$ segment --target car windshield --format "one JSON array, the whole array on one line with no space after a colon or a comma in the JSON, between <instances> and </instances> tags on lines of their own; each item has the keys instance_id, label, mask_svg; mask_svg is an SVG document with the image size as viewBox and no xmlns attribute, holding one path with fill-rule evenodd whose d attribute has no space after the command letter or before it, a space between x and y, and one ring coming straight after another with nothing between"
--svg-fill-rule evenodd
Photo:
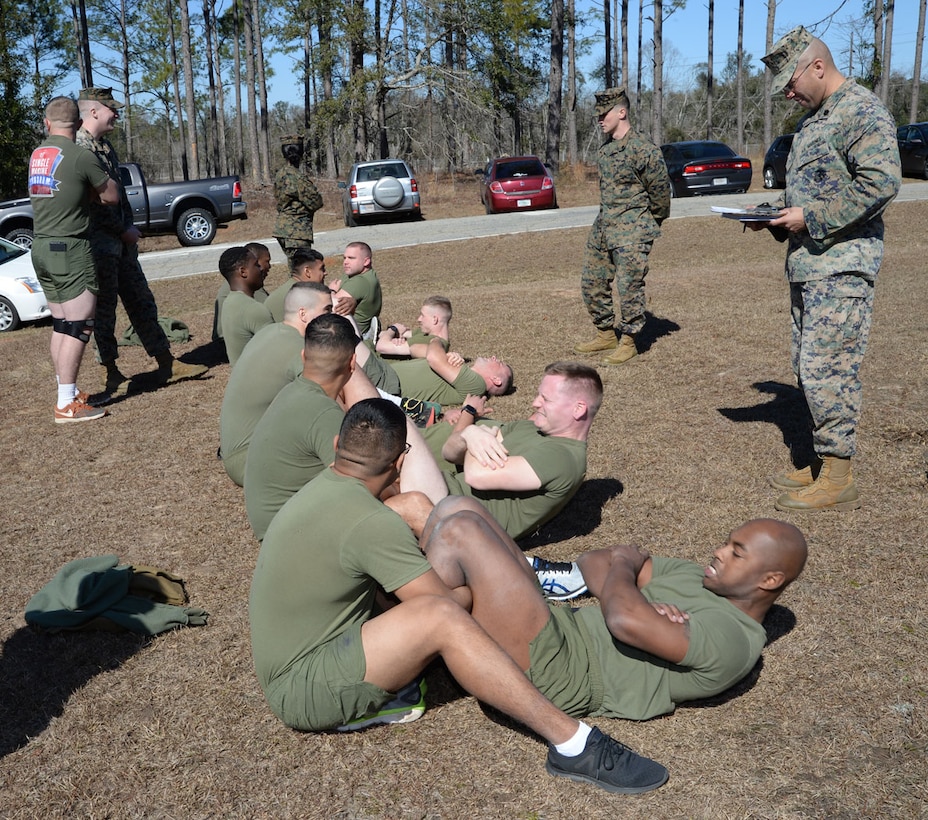
<instances>
[{"instance_id":1,"label":"car windshield","mask_svg":"<svg viewBox=\"0 0 928 820\"><path fill-rule=\"evenodd\" d=\"M404 166L398 163L392 163L388 164L358 168L357 181L362 182L376 181L385 177L404 178L409 176Z\"/></svg>"},{"instance_id":2,"label":"car windshield","mask_svg":"<svg viewBox=\"0 0 928 820\"><path fill-rule=\"evenodd\" d=\"M536 159L524 160L501 162L496 165L496 179L504 179L533 176L544 176L546 172L544 167L540 161Z\"/></svg>"},{"instance_id":3,"label":"car windshield","mask_svg":"<svg viewBox=\"0 0 928 820\"><path fill-rule=\"evenodd\" d=\"M14 244L0 238L0 264L6 263L12 259L17 258L27 253L27 249Z\"/></svg>"},{"instance_id":4,"label":"car windshield","mask_svg":"<svg viewBox=\"0 0 928 820\"><path fill-rule=\"evenodd\" d=\"M735 156L734 152L722 143L709 142L707 143L696 143L678 146L682 155L685 160L693 160L716 157L731 157Z\"/></svg>"}]
</instances>

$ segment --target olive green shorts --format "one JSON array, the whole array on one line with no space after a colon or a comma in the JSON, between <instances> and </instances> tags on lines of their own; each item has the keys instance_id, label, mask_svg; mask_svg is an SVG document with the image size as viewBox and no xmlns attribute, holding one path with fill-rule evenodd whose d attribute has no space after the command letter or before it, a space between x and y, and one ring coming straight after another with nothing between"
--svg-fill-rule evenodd
<instances>
[{"instance_id":1,"label":"olive green shorts","mask_svg":"<svg viewBox=\"0 0 928 820\"><path fill-rule=\"evenodd\" d=\"M598 661L592 657L588 638L571 608L549 604L551 618L529 645L530 668L527 674L532 683L561 710L575 717L581 717L593 713L600 707L602 699L602 682Z\"/></svg>"},{"instance_id":2,"label":"olive green shorts","mask_svg":"<svg viewBox=\"0 0 928 820\"><path fill-rule=\"evenodd\" d=\"M294 661L289 668L265 688L265 694L272 711L289 727L303 731L321 731L331 729L379 710L393 695L363 680L367 670L361 637L361 624L356 624L342 634Z\"/></svg>"},{"instance_id":3,"label":"olive green shorts","mask_svg":"<svg viewBox=\"0 0 928 820\"><path fill-rule=\"evenodd\" d=\"M80 296L85 290L97 296L98 290L98 280L89 240L71 237L56 238L46 237L34 237L32 249L32 258L37 277L49 302L57 304L62 304Z\"/></svg>"}]
</instances>

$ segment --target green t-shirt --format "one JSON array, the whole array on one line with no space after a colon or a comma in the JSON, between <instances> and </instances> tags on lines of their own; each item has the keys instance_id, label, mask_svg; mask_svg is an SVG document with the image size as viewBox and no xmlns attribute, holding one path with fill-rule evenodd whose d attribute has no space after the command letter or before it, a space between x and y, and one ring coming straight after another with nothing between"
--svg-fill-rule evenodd
<instances>
[{"instance_id":1,"label":"green t-shirt","mask_svg":"<svg viewBox=\"0 0 928 820\"><path fill-rule=\"evenodd\" d=\"M282 389L263 415L253 433L246 463L244 485L247 516L258 540L263 539L274 516L291 497L335 460L334 439L338 433L345 414L340 406L325 394L321 386L301 376Z\"/></svg>"},{"instance_id":2,"label":"green t-shirt","mask_svg":"<svg viewBox=\"0 0 928 820\"><path fill-rule=\"evenodd\" d=\"M704 567L689 561L654 557L652 581L641 591L649 601L674 604L689 614L689 648L682 662L674 664L616 641L608 631L599 607L582 607L575 612L575 616L587 633L601 666L604 695L602 707L593 714L636 720L642 720L673 711L678 703L712 696L724 691L748 674L760 656L766 642L764 627L728 601L703 587Z\"/></svg>"},{"instance_id":3,"label":"green t-shirt","mask_svg":"<svg viewBox=\"0 0 928 820\"><path fill-rule=\"evenodd\" d=\"M368 333L373 317L379 317L382 307L382 292L380 283L375 271L372 269L350 277L343 277L341 288L358 301L354 316L362 336Z\"/></svg>"},{"instance_id":4,"label":"green t-shirt","mask_svg":"<svg viewBox=\"0 0 928 820\"><path fill-rule=\"evenodd\" d=\"M34 214L34 233L36 237L88 237L90 230L90 191L107 183L109 177L94 153L63 136L49 136L32 154L29 161L28 190Z\"/></svg>"},{"instance_id":5,"label":"green t-shirt","mask_svg":"<svg viewBox=\"0 0 928 820\"><path fill-rule=\"evenodd\" d=\"M212 340L216 341L222 338L221 322L222 308L224 303L231 291L228 282L223 278L219 287L214 305L214 313L212 335ZM263 287L254 293L254 300L260 303L265 303L269 295Z\"/></svg>"},{"instance_id":6,"label":"green t-shirt","mask_svg":"<svg viewBox=\"0 0 928 820\"><path fill-rule=\"evenodd\" d=\"M303 339L298 330L286 324L274 323L261 328L246 346L228 379L220 414L220 434L221 454L224 459L248 448L252 434L264 413L282 388L299 376L302 371L301 351L303 347ZM236 482L241 486L243 475Z\"/></svg>"},{"instance_id":7,"label":"green t-shirt","mask_svg":"<svg viewBox=\"0 0 928 820\"><path fill-rule=\"evenodd\" d=\"M255 334L263 327L273 322L271 315L264 305L241 291L232 291L226 299L222 307L221 323L222 335L230 364L234 367L245 347Z\"/></svg>"},{"instance_id":8,"label":"green t-shirt","mask_svg":"<svg viewBox=\"0 0 928 820\"><path fill-rule=\"evenodd\" d=\"M401 517L373 497L360 480L338 475L329 468L285 503L268 530L258 556L251 589L249 604L253 657L259 681L265 690L298 659L341 634L348 628L371 618L378 586L390 593L427 572L431 567L419 549L417 541Z\"/></svg>"},{"instance_id":9,"label":"green t-shirt","mask_svg":"<svg viewBox=\"0 0 928 820\"><path fill-rule=\"evenodd\" d=\"M585 478L587 455L587 444L577 440L542 434L530 420L520 420L498 424L503 434L503 441L510 455L524 457L540 480L542 486L537 490L525 492L477 490L466 484L463 473L455 467L453 472L444 472L450 494L471 496L481 501L510 536L516 539L528 535L555 516L573 497ZM490 420L480 424L496 424ZM442 468L448 462L438 462Z\"/></svg>"},{"instance_id":10,"label":"green t-shirt","mask_svg":"<svg viewBox=\"0 0 928 820\"><path fill-rule=\"evenodd\" d=\"M426 359L412 359L393 363L393 369L399 377L401 396L436 402L443 406L462 405L468 395L483 395L487 389L486 380L466 365L462 366L454 382L449 383L431 369Z\"/></svg>"},{"instance_id":11,"label":"green t-shirt","mask_svg":"<svg viewBox=\"0 0 928 820\"><path fill-rule=\"evenodd\" d=\"M286 296L290 291L297 280L291 277L268 295L264 303L271 314L275 322L282 322L284 317L284 304Z\"/></svg>"}]
</instances>

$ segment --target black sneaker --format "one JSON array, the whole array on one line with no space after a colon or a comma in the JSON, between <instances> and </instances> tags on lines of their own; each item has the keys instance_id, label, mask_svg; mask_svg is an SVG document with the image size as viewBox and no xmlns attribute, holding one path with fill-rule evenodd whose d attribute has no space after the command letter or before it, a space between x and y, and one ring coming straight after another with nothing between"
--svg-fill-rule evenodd
<instances>
[{"instance_id":1,"label":"black sneaker","mask_svg":"<svg viewBox=\"0 0 928 820\"><path fill-rule=\"evenodd\" d=\"M545 768L551 775L569 778L574 781L590 783L610 792L633 794L642 793L658 788L666 782L669 776L668 770L657 762L641 756L596 728L592 728L584 750L579 756L569 757L560 754L550 745Z\"/></svg>"},{"instance_id":2,"label":"black sneaker","mask_svg":"<svg viewBox=\"0 0 928 820\"><path fill-rule=\"evenodd\" d=\"M549 600L564 601L579 597L588 591L586 583L578 566L575 562L565 562L551 561L538 557L529 559L544 594Z\"/></svg>"},{"instance_id":3,"label":"black sneaker","mask_svg":"<svg viewBox=\"0 0 928 820\"><path fill-rule=\"evenodd\" d=\"M400 406L404 413L411 418L417 427L424 428L431 426L437 420L441 413L441 405L435 402L410 398L401 398Z\"/></svg>"}]
</instances>

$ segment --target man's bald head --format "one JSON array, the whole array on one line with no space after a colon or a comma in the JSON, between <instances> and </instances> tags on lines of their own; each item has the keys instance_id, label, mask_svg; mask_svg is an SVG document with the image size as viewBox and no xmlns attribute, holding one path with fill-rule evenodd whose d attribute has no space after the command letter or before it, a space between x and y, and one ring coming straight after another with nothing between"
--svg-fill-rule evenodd
<instances>
[{"instance_id":1,"label":"man's bald head","mask_svg":"<svg viewBox=\"0 0 928 820\"><path fill-rule=\"evenodd\" d=\"M757 529L761 536L757 541L757 546L763 553L767 570L783 573L783 584L778 588L780 592L801 574L806 562L808 551L807 542L802 532L792 524L781 520L768 518L759 518L747 522L743 526Z\"/></svg>"},{"instance_id":2,"label":"man's bald head","mask_svg":"<svg viewBox=\"0 0 928 820\"><path fill-rule=\"evenodd\" d=\"M48 122L50 129L76 129L81 124L81 117L77 103L69 97L61 96L56 96L49 101L45 109L45 118Z\"/></svg>"}]
</instances>

